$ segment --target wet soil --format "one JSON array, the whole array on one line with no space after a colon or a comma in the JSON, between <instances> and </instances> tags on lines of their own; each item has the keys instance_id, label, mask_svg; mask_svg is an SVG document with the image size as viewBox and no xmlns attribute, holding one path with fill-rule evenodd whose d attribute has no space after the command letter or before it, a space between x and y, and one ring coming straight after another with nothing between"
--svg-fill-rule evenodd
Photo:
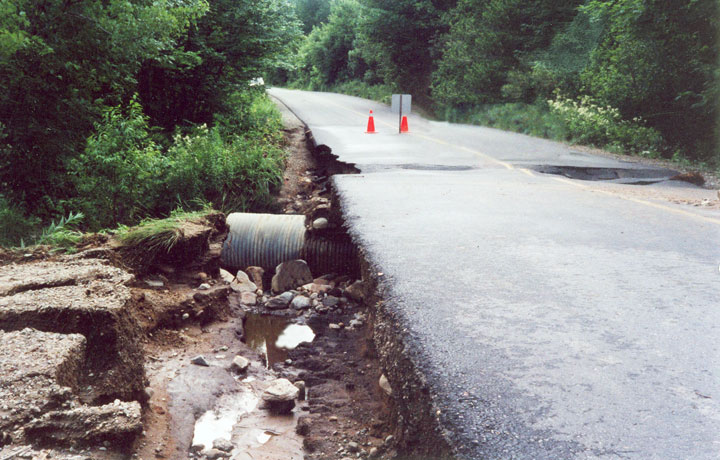
<instances>
[{"instance_id":1,"label":"wet soil","mask_svg":"<svg viewBox=\"0 0 720 460\"><path fill-rule=\"evenodd\" d=\"M134 446L134 458L203 458L203 451L197 452L199 443L210 444L213 436L229 438L235 446L230 454L232 459L293 459L394 458L395 454L387 397L377 384L381 374L371 338L371 324L355 328L346 328L358 313L366 315L368 306L354 303L345 308L324 313L289 310L270 312L261 307L242 305L239 294L230 294L226 307L208 321L177 321L184 311L178 310L163 321L153 320L158 326L146 335L144 349L147 356L145 370L149 383L147 408L144 414L144 430ZM299 213L329 202L331 197L327 185L327 165L318 165L307 146L304 127L292 114L283 110L286 127L287 168L278 202L284 213ZM305 382L307 399L298 403L289 416L277 416L262 408L259 397L268 382L279 377ZM231 369L231 361L239 354L252 362L247 372L239 374ZM201 354L210 366L197 366L190 361ZM165 296L171 296L176 287L171 286Z\"/></svg>"}]
</instances>

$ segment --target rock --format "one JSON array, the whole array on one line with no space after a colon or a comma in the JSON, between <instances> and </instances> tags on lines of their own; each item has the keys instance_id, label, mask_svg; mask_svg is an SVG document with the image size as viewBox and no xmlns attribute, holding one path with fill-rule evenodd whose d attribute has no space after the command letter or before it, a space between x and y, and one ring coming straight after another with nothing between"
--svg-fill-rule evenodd
<instances>
[{"instance_id":1,"label":"rock","mask_svg":"<svg viewBox=\"0 0 720 460\"><path fill-rule=\"evenodd\" d=\"M209 460L213 460L227 457L230 455L228 453L218 449L213 448L206 451L204 453L205 458Z\"/></svg>"},{"instance_id":2,"label":"rock","mask_svg":"<svg viewBox=\"0 0 720 460\"><path fill-rule=\"evenodd\" d=\"M365 295L364 291L365 287L363 281L357 280L345 289L345 294L351 299L360 302L364 300Z\"/></svg>"},{"instance_id":3,"label":"rock","mask_svg":"<svg viewBox=\"0 0 720 460\"><path fill-rule=\"evenodd\" d=\"M84 445L109 441L119 445L130 445L133 441L142 431L141 407L137 401L127 402L116 401L102 406L83 406L68 410L60 410L47 412L25 425L25 432L28 437L44 444L52 443L67 444L80 444Z\"/></svg>"},{"instance_id":4,"label":"rock","mask_svg":"<svg viewBox=\"0 0 720 460\"><path fill-rule=\"evenodd\" d=\"M245 372L250 365L250 360L238 355L233 358L231 365L231 369L237 372Z\"/></svg>"},{"instance_id":5,"label":"rock","mask_svg":"<svg viewBox=\"0 0 720 460\"><path fill-rule=\"evenodd\" d=\"M190 315L190 314L186 312L187 313L183 313L182 318L184 320L185 320L189 319Z\"/></svg>"},{"instance_id":6,"label":"rock","mask_svg":"<svg viewBox=\"0 0 720 460\"><path fill-rule=\"evenodd\" d=\"M254 293L258 289L255 283L252 282L249 277L246 273L242 271L238 271L234 281L230 285L232 290L236 292L250 292Z\"/></svg>"},{"instance_id":7,"label":"rock","mask_svg":"<svg viewBox=\"0 0 720 460\"><path fill-rule=\"evenodd\" d=\"M280 378L273 381L265 390L262 396L263 401L265 401L270 411L277 414L288 413L292 410L295 405L295 400L299 394L299 389L288 380L283 378Z\"/></svg>"},{"instance_id":8,"label":"rock","mask_svg":"<svg viewBox=\"0 0 720 460\"><path fill-rule=\"evenodd\" d=\"M233 450L234 446L229 440L222 438L218 438L213 441L213 448L225 452L230 452Z\"/></svg>"},{"instance_id":9,"label":"rock","mask_svg":"<svg viewBox=\"0 0 720 460\"><path fill-rule=\"evenodd\" d=\"M291 307L297 310L302 310L307 309L311 307L311 300L307 297L301 295L297 295L299 296L294 297L291 303Z\"/></svg>"},{"instance_id":10,"label":"rock","mask_svg":"<svg viewBox=\"0 0 720 460\"><path fill-rule=\"evenodd\" d=\"M235 277L229 272L228 271L221 268L219 271L220 276L223 281L228 284L232 283L234 281Z\"/></svg>"},{"instance_id":11,"label":"rock","mask_svg":"<svg viewBox=\"0 0 720 460\"><path fill-rule=\"evenodd\" d=\"M330 416L328 419L329 421L334 422L338 421L338 417L336 416Z\"/></svg>"},{"instance_id":12,"label":"rock","mask_svg":"<svg viewBox=\"0 0 720 460\"><path fill-rule=\"evenodd\" d=\"M265 271L262 267L250 266L245 269L245 271L248 275L254 284L260 289L264 291L263 278Z\"/></svg>"},{"instance_id":13,"label":"rock","mask_svg":"<svg viewBox=\"0 0 720 460\"><path fill-rule=\"evenodd\" d=\"M369 451L369 458L376 458L378 457L380 453L378 448L376 447L372 447Z\"/></svg>"},{"instance_id":14,"label":"rock","mask_svg":"<svg viewBox=\"0 0 720 460\"><path fill-rule=\"evenodd\" d=\"M284 262L276 267L276 272L272 279L272 283L271 287L273 291L277 293L297 288L313 281L311 272L306 262L302 260L295 260Z\"/></svg>"},{"instance_id":15,"label":"rock","mask_svg":"<svg viewBox=\"0 0 720 460\"><path fill-rule=\"evenodd\" d=\"M357 442L352 441L350 442L349 442L347 446L347 450L352 453L354 453L358 452L360 448Z\"/></svg>"},{"instance_id":16,"label":"rock","mask_svg":"<svg viewBox=\"0 0 720 460\"><path fill-rule=\"evenodd\" d=\"M384 443L384 445L388 446L389 445L394 441L394 437L393 435L389 435L385 438Z\"/></svg>"},{"instance_id":17,"label":"rock","mask_svg":"<svg viewBox=\"0 0 720 460\"><path fill-rule=\"evenodd\" d=\"M191 363L196 365L208 367L210 365L209 364L206 359L202 355L198 355L191 359Z\"/></svg>"},{"instance_id":18,"label":"rock","mask_svg":"<svg viewBox=\"0 0 720 460\"><path fill-rule=\"evenodd\" d=\"M323 307L324 306L330 308L337 306L339 302L339 298L338 298L334 296L328 296L322 300Z\"/></svg>"},{"instance_id":19,"label":"rock","mask_svg":"<svg viewBox=\"0 0 720 460\"><path fill-rule=\"evenodd\" d=\"M267 302L265 306L269 309L274 310L287 308L294 297L294 293L288 291L277 296L270 298Z\"/></svg>"},{"instance_id":20,"label":"rock","mask_svg":"<svg viewBox=\"0 0 720 460\"><path fill-rule=\"evenodd\" d=\"M303 289L316 295L326 293L334 287L328 284L309 283L302 286Z\"/></svg>"},{"instance_id":21,"label":"rock","mask_svg":"<svg viewBox=\"0 0 720 460\"><path fill-rule=\"evenodd\" d=\"M339 324L333 323L331 323L328 325L329 329L333 330L337 330L341 329L341 326Z\"/></svg>"},{"instance_id":22,"label":"rock","mask_svg":"<svg viewBox=\"0 0 720 460\"><path fill-rule=\"evenodd\" d=\"M145 282L148 286L158 288L164 287L164 282L161 280L145 280Z\"/></svg>"},{"instance_id":23,"label":"rock","mask_svg":"<svg viewBox=\"0 0 720 460\"><path fill-rule=\"evenodd\" d=\"M306 436L310 431L312 424L312 418L308 415L303 415L298 418L296 428L296 433L302 436Z\"/></svg>"},{"instance_id":24,"label":"rock","mask_svg":"<svg viewBox=\"0 0 720 460\"><path fill-rule=\"evenodd\" d=\"M198 290L208 290L212 287L207 283L203 283L198 286Z\"/></svg>"},{"instance_id":25,"label":"rock","mask_svg":"<svg viewBox=\"0 0 720 460\"><path fill-rule=\"evenodd\" d=\"M363 321L356 319L351 319L349 323L349 327L355 329L360 328L364 325Z\"/></svg>"},{"instance_id":26,"label":"rock","mask_svg":"<svg viewBox=\"0 0 720 460\"><path fill-rule=\"evenodd\" d=\"M245 291L240 294L241 298L241 303L245 305L252 306L256 305L257 303L257 295L253 292Z\"/></svg>"},{"instance_id":27,"label":"rock","mask_svg":"<svg viewBox=\"0 0 720 460\"><path fill-rule=\"evenodd\" d=\"M316 230L326 229L327 228L329 224L328 219L324 218L325 217L321 217L316 219L312 222L312 228Z\"/></svg>"},{"instance_id":28,"label":"rock","mask_svg":"<svg viewBox=\"0 0 720 460\"><path fill-rule=\"evenodd\" d=\"M306 389L306 385L304 381L301 380L299 381L294 382L294 385L298 388L299 392L298 400L304 400L305 398Z\"/></svg>"},{"instance_id":29,"label":"rock","mask_svg":"<svg viewBox=\"0 0 720 460\"><path fill-rule=\"evenodd\" d=\"M379 383L378 381L380 387L388 396L392 396L392 388L385 374L382 374L379 379Z\"/></svg>"}]
</instances>

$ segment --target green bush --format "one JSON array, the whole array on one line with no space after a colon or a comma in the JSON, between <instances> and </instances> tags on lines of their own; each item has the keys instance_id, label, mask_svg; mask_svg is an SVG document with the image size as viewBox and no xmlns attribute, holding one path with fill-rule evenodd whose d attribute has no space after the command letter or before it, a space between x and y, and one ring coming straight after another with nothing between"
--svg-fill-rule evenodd
<instances>
[{"instance_id":1,"label":"green bush","mask_svg":"<svg viewBox=\"0 0 720 460\"><path fill-rule=\"evenodd\" d=\"M53 246L55 250L63 250L67 252L75 252L75 246L82 240L83 234L77 229L84 218L83 213L74 213L70 212L67 217L62 217L56 222L53 220L49 226L44 228L40 236L36 242L37 244Z\"/></svg>"},{"instance_id":2,"label":"green bush","mask_svg":"<svg viewBox=\"0 0 720 460\"><path fill-rule=\"evenodd\" d=\"M577 100L561 97L548 101L551 111L559 116L566 125L569 136L575 142L594 145L609 148L627 153L639 154L644 156L657 157L661 148L663 140L660 134L654 129L642 125L643 120L637 117L632 120L623 120L618 109L608 106L604 107L595 103L589 96L582 96Z\"/></svg>"},{"instance_id":3,"label":"green bush","mask_svg":"<svg viewBox=\"0 0 720 460\"><path fill-rule=\"evenodd\" d=\"M272 202L272 194L281 183L284 160L280 134L281 118L273 104L262 92L233 95L237 108L236 113L216 117L216 127L201 125L175 135L165 149L153 140L151 129L139 103L134 98L125 110L118 107L108 110L102 123L96 125L96 134L89 138L85 152L70 164L78 196L69 201L71 209L81 210L87 217L86 226L93 230L115 227L119 224L136 224L141 218L166 216L179 205L188 206L198 201L212 204L218 209L234 211L266 210Z\"/></svg>"},{"instance_id":4,"label":"green bush","mask_svg":"<svg viewBox=\"0 0 720 460\"><path fill-rule=\"evenodd\" d=\"M392 86L383 84L371 85L361 81L354 80L341 83L332 87L332 91L377 101L388 104L391 102L391 96L394 91Z\"/></svg>"},{"instance_id":5,"label":"green bush","mask_svg":"<svg viewBox=\"0 0 720 460\"><path fill-rule=\"evenodd\" d=\"M70 163L70 172L79 197L74 200L75 206L83 211L88 218L88 225L94 229L113 227L119 223L135 221L154 208L159 196L162 177L168 166L167 161L157 144L150 138L148 120L137 100L133 99L124 112L120 107L109 108L105 113L101 123L96 124L96 133L89 138L84 152Z\"/></svg>"},{"instance_id":6,"label":"green bush","mask_svg":"<svg viewBox=\"0 0 720 460\"><path fill-rule=\"evenodd\" d=\"M170 162L165 180L166 196L172 200L165 203L164 208L178 204L186 204L198 199L213 204L216 208L226 211L266 210L272 200L272 194L281 183L284 157L283 152L277 145L267 141L258 133L245 136L234 136L225 140L217 127L210 129L201 125L194 134L176 137L167 154Z\"/></svg>"},{"instance_id":7,"label":"green bush","mask_svg":"<svg viewBox=\"0 0 720 460\"><path fill-rule=\"evenodd\" d=\"M6 198L0 196L0 246L10 247L32 242L40 224L40 219L33 216L27 217L22 210L17 207L12 205Z\"/></svg>"},{"instance_id":8,"label":"green bush","mask_svg":"<svg viewBox=\"0 0 720 460\"><path fill-rule=\"evenodd\" d=\"M451 107L444 108L444 118L453 122L459 122L493 127L525 134L559 140L564 140L567 136L567 131L563 122L558 116L550 112L546 104L542 103L531 104L521 103L506 103L500 104L486 105L464 110Z\"/></svg>"}]
</instances>

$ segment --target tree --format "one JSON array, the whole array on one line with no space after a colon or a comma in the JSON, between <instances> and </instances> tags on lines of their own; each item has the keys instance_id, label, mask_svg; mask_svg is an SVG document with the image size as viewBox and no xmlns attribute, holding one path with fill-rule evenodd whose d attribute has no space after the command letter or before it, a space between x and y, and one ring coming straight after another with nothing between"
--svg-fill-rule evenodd
<instances>
[{"instance_id":1,"label":"tree","mask_svg":"<svg viewBox=\"0 0 720 460\"><path fill-rule=\"evenodd\" d=\"M589 92L600 101L619 108L626 119L639 116L647 120L648 124L658 129L671 144L682 146L708 160L714 151L720 158L717 148L718 86L718 2L714 0L693 0L677 4L656 0L619 0L611 2L593 0L584 9L597 20L607 21L608 27L601 43L593 52L591 63L581 78Z\"/></svg>"},{"instance_id":2,"label":"tree","mask_svg":"<svg viewBox=\"0 0 720 460\"><path fill-rule=\"evenodd\" d=\"M72 186L65 176L66 162L84 148L85 141L105 107L130 98L135 90L135 77L143 62L149 59L161 59L175 47L175 38L206 10L207 6L203 0L188 0L181 3L169 0L1 0L0 41L0 124L3 128L5 146L0 151L0 192L16 203L23 203L37 213L46 215L60 209L62 199L72 194Z\"/></svg>"},{"instance_id":3,"label":"tree","mask_svg":"<svg viewBox=\"0 0 720 460\"><path fill-rule=\"evenodd\" d=\"M231 112L232 108L227 105L232 92L247 87L248 82L253 78L261 76L269 69L279 66L287 66L295 43L301 36L298 22L291 8L281 0L211 0L209 13L199 20L197 28L188 29L181 48L175 52L176 59L161 61L146 61L139 78L139 91L143 105L154 123L170 131L177 126L195 123L211 123L215 114Z\"/></svg>"},{"instance_id":4,"label":"tree","mask_svg":"<svg viewBox=\"0 0 720 460\"><path fill-rule=\"evenodd\" d=\"M295 9L297 17L302 24L302 30L305 35L309 34L314 27L318 27L322 24L326 23L330 14L330 1L326 0L294 0Z\"/></svg>"},{"instance_id":5,"label":"tree","mask_svg":"<svg viewBox=\"0 0 720 460\"><path fill-rule=\"evenodd\" d=\"M359 52L369 64L377 69L378 74L382 76L387 83L396 84L401 90L410 92L422 100L427 100L431 75L434 68L434 39L446 29L441 19L442 14L456 4L454 0L398 0L391 2L380 0L361 0L367 8L367 13L361 24L361 42L364 46Z\"/></svg>"},{"instance_id":6,"label":"tree","mask_svg":"<svg viewBox=\"0 0 720 460\"><path fill-rule=\"evenodd\" d=\"M440 103L459 106L473 106L479 104L500 101L507 98L502 89L510 80L530 71L528 57L538 50L546 48L556 32L573 18L578 1L560 2L549 0L460 0L455 8L446 15L445 19L449 25L449 31L439 40L442 55L433 79L433 95Z\"/></svg>"}]
</instances>

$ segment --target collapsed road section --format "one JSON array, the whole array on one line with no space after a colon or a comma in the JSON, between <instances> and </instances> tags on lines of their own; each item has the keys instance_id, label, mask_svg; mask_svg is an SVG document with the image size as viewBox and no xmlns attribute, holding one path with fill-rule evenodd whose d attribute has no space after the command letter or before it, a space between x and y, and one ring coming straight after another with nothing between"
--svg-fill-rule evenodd
<instances>
[{"instance_id":1,"label":"collapsed road section","mask_svg":"<svg viewBox=\"0 0 720 460\"><path fill-rule=\"evenodd\" d=\"M363 278L367 265L345 231L342 215L328 180L337 172L352 172L353 168L334 161L330 152L320 149L318 157L308 157L294 181L296 188L279 199L288 215L208 214L183 222L176 231L175 244L169 251L154 251L147 245L128 246L104 237L74 256L27 253L2 262L0 276L0 458L100 459L153 458L245 458L287 459L398 458L400 445L393 415L393 390L379 365L373 339L374 278Z\"/></svg>"}]
</instances>

